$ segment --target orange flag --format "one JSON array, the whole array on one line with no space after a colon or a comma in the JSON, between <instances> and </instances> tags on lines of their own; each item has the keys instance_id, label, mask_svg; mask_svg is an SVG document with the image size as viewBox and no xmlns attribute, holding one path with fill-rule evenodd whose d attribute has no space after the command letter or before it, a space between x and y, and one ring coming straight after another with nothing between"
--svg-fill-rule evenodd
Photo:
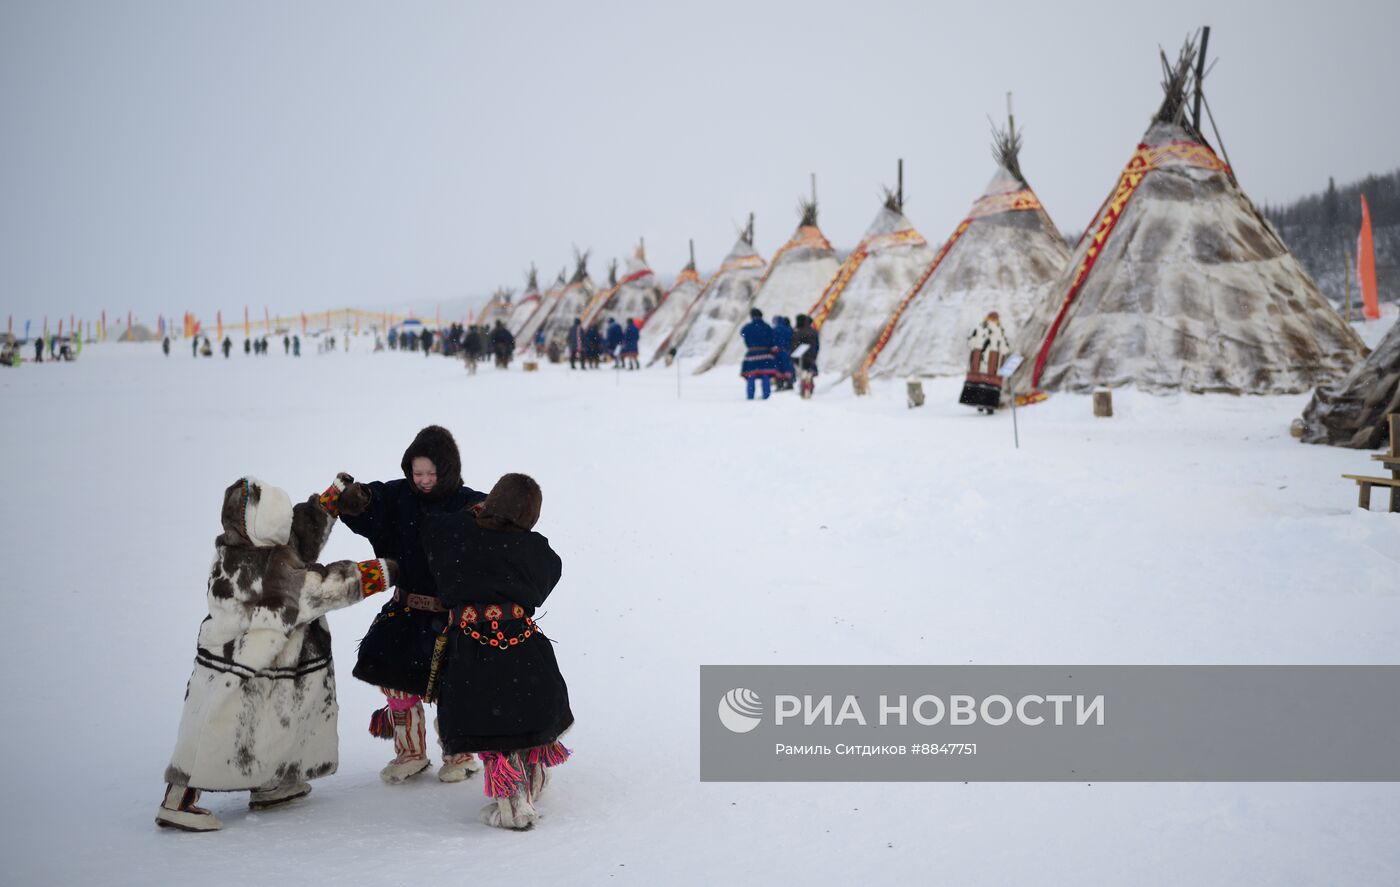
<instances>
[{"instance_id":1,"label":"orange flag","mask_svg":"<svg viewBox=\"0 0 1400 887\"><path fill-rule=\"evenodd\" d=\"M1357 259L1357 271L1363 303L1363 313L1365 318L1372 320L1379 319L1380 314L1379 310L1372 229L1368 205L1364 195L1361 195L1362 219L1360 232L1358 236Z\"/></svg>"},{"instance_id":2,"label":"orange flag","mask_svg":"<svg viewBox=\"0 0 1400 887\"><path fill-rule=\"evenodd\" d=\"M221 341L224 337L223 326L222 322L221 311L216 311L216 338Z\"/></svg>"}]
</instances>

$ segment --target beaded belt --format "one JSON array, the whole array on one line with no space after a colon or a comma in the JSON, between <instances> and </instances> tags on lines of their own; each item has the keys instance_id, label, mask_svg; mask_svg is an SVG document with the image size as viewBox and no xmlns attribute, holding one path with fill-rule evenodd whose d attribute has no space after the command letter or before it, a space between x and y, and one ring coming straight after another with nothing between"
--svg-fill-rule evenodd
<instances>
[{"instance_id":1,"label":"beaded belt","mask_svg":"<svg viewBox=\"0 0 1400 887\"><path fill-rule=\"evenodd\" d=\"M527 615L524 607L517 604L504 605L494 604L464 606L459 616L454 610L453 616L462 632L482 645L505 650L518 645L529 639L537 630L532 618ZM511 635L500 629L500 621L504 620L523 620L523 624ZM489 628L481 624L489 621Z\"/></svg>"},{"instance_id":2,"label":"beaded belt","mask_svg":"<svg viewBox=\"0 0 1400 887\"><path fill-rule=\"evenodd\" d=\"M437 597L431 595L409 594L404 595L396 592L396 599L403 603L411 609L433 612L447 612L446 608Z\"/></svg>"},{"instance_id":3,"label":"beaded belt","mask_svg":"<svg viewBox=\"0 0 1400 887\"><path fill-rule=\"evenodd\" d=\"M515 604L505 605L495 604L479 605L466 605L457 616L460 623L471 623L509 619L521 619L526 617L526 611L521 605Z\"/></svg>"}]
</instances>

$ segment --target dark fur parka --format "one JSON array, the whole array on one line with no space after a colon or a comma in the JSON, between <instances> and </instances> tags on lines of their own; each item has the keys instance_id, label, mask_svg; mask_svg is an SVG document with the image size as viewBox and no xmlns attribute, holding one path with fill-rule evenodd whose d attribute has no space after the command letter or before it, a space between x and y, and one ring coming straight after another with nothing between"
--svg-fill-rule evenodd
<instances>
[{"instance_id":1,"label":"dark fur parka","mask_svg":"<svg viewBox=\"0 0 1400 887\"><path fill-rule=\"evenodd\" d=\"M521 750L553 743L573 722L567 687L554 655L553 644L530 618L558 584L563 564L542 534L519 529L509 522L485 513L479 518L460 514L434 516L424 523L424 544L442 599L452 607L457 623L449 627L445 661L438 676L439 731L446 753ZM481 619L463 627L460 620L469 607ZM494 628L487 617L493 606L502 610Z\"/></svg>"},{"instance_id":2,"label":"dark fur parka","mask_svg":"<svg viewBox=\"0 0 1400 887\"><path fill-rule=\"evenodd\" d=\"M421 538L421 525L426 515L460 513L485 499L485 494L462 485L460 455L451 433L439 426L429 426L421 430L400 460L405 478L363 485L371 501L360 514L341 513L342 522L353 532L368 539L377 555L398 561L397 592L384 606L360 644L354 677L377 686L421 696L426 689L434 644L446 624L446 614L408 607L407 595L437 596L437 588L424 553ZM431 493L421 493L411 481L413 459L422 456L432 461L437 471L437 482Z\"/></svg>"}]
</instances>

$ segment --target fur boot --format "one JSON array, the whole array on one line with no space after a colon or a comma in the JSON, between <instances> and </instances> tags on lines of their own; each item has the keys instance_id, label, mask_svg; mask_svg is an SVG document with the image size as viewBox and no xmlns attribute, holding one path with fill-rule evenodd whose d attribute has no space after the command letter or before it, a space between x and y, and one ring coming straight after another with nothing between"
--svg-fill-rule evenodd
<instances>
[{"instance_id":1,"label":"fur boot","mask_svg":"<svg viewBox=\"0 0 1400 887\"><path fill-rule=\"evenodd\" d=\"M473 754L468 753L453 755L444 755L443 763L438 772L438 777L441 782L450 783L462 782L482 769L482 765Z\"/></svg>"},{"instance_id":2,"label":"fur boot","mask_svg":"<svg viewBox=\"0 0 1400 887\"><path fill-rule=\"evenodd\" d=\"M313 790L309 783L302 781L296 781L288 784L255 790L250 793L249 808L255 810L261 810L283 805L308 795Z\"/></svg>"},{"instance_id":3,"label":"fur boot","mask_svg":"<svg viewBox=\"0 0 1400 887\"><path fill-rule=\"evenodd\" d=\"M493 827L519 831L531 830L540 817L534 806L533 781L528 774L522 757L518 752L507 755L496 753L484 753L482 757L485 763L485 792L495 800L482 809L480 815L481 821Z\"/></svg>"},{"instance_id":4,"label":"fur boot","mask_svg":"<svg viewBox=\"0 0 1400 887\"><path fill-rule=\"evenodd\" d=\"M209 811L194 805L200 794L199 790L179 785L167 784L167 789L155 819L156 825L192 832L216 831L222 828L222 823Z\"/></svg>"},{"instance_id":5,"label":"fur boot","mask_svg":"<svg viewBox=\"0 0 1400 887\"><path fill-rule=\"evenodd\" d=\"M423 772L432 765L426 754L426 732L423 706L418 697L401 694L390 697L394 729L393 739L396 755L381 771L381 777L387 784L400 784Z\"/></svg>"},{"instance_id":6,"label":"fur boot","mask_svg":"<svg viewBox=\"0 0 1400 887\"><path fill-rule=\"evenodd\" d=\"M448 783L462 782L483 768L480 762L472 753L449 754L442 748L443 763L438 772L438 777L441 782ZM442 741L438 718L434 717L434 726L440 748Z\"/></svg>"}]
</instances>

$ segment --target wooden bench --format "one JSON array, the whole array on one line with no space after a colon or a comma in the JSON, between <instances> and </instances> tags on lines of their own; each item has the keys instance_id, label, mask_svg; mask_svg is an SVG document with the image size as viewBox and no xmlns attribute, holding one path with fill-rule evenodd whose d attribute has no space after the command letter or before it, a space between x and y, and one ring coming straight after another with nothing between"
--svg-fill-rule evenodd
<instances>
[{"instance_id":1,"label":"wooden bench","mask_svg":"<svg viewBox=\"0 0 1400 887\"><path fill-rule=\"evenodd\" d=\"M1359 506L1369 511L1372 486L1380 486L1390 488L1390 512L1400 512L1400 479L1348 474L1344 474L1343 478L1354 480L1359 486Z\"/></svg>"}]
</instances>

